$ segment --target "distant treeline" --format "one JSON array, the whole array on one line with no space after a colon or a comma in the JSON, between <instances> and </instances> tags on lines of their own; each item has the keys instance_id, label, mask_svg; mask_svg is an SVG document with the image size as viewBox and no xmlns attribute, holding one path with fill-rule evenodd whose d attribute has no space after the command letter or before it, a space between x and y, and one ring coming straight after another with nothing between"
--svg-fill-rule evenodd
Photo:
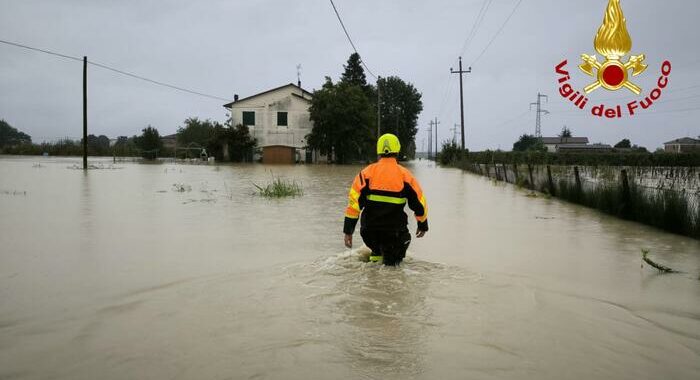
<instances>
[{"instance_id":1,"label":"distant treeline","mask_svg":"<svg viewBox=\"0 0 700 380\"><path fill-rule=\"evenodd\" d=\"M29 142L25 142L0 148L0 151L5 154L28 155L41 155L45 153L52 156L81 156L83 152L82 140L74 140L66 138L53 142L45 142L37 144ZM92 135L88 135L88 155L93 156L103 156L136 157L141 156L144 150L139 140L142 136L136 136L130 137L122 136L118 137L114 145L110 146L110 139L106 136L102 135L98 136ZM161 156L167 152L161 148L160 152Z\"/></svg>"},{"instance_id":2,"label":"distant treeline","mask_svg":"<svg viewBox=\"0 0 700 380\"><path fill-rule=\"evenodd\" d=\"M109 137L102 135L88 135L87 140L88 155L93 156L139 157L150 159L161 157L199 157L203 149L210 156L215 156L218 161L251 161L257 140L252 139L247 128L240 125L235 127L213 121L188 118L178 130L176 136L177 144L173 146L165 146L157 129L150 125L142 130L142 134L130 137L120 136L112 143ZM82 140L64 139L53 142L33 143L30 136L12 127L3 120L0 120L0 153L22 155L81 156L83 152Z\"/></svg>"}]
</instances>

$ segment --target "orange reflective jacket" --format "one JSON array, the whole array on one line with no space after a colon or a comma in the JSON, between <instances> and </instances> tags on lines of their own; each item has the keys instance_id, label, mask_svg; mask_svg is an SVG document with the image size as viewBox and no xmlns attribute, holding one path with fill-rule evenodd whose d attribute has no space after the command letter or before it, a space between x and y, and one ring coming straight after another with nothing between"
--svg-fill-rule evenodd
<instances>
[{"instance_id":1,"label":"orange reflective jacket","mask_svg":"<svg viewBox=\"0 0 700 380\"><path fill-rule=\"evenodd\" d=\"M405 203L414 211L419 229L426 231L428 230L426 201L419 183L407 169L399 165L394 157L385 157L363 169L355 178L349 192L349 200L345 214L344 233L352 234L361 215L361 228L372 230L405 230L407 225L407 217L404 211Z\"/></svg>"}]
</instances>

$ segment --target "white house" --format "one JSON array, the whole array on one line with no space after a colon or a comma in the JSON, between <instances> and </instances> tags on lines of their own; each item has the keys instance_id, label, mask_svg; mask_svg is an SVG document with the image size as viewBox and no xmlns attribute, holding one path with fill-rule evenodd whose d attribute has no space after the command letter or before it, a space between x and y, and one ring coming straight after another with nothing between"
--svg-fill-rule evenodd
<instances>
[{"instance_id":1,"label":"white house","mask_svg":"<svg viewBox=\"0 0 700 380\"><path fill-rule=\"evenodd\" d=\"M664 149L666 152L677 153L684 153L689 152L700 151L700 135L698 139L687 137L680 138L664 143Z\"/></svg>"},{"instance_id":2,"label":"white house","mask_svg":"<svg viewBox=\"0 0 700 380\"><path fill-rule=\"evenodd\" d=\"M223 106L230 111L231 126L241 124L248 127L253 138L257 139L258 147L262 148L263 163L291 163L300 161L313 162L319 160L314 153L306 149L306 136L311 132L313 124L310 118L309 110L312 94L299 86L292 83L240 99L234 94L234 101Z\"/></svg>"},{"instance_id":3,"label":"white house","mask_svg":"<svg viewBox=\"0 0 700 380\"><path fill-rule=\"evenodd\" d=\"M548 152L557 152L560 147L573 144L578 146L585 145L589 143L588 137L542 137L541 139Z\"/></svg>"}]
</instances>

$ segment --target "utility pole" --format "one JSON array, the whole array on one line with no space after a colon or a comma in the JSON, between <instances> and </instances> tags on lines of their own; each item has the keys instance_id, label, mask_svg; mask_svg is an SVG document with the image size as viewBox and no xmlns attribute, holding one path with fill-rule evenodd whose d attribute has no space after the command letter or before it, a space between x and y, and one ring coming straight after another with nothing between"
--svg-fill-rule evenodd
<instances>
[{"instance_id":1,"label":"utility pole","mask_svg":"<svg viewBox=\"0 0 700 380\"><path fill-rule=\"evenodd\" d=\"M461 121L461 149L464 150L465 148L465 142L464 121L464 112L463 89L463 81L462 76L466 73L471 73L471 67L468 68L468 70L462 70L462 58L460 55L459 60L459 71L454 71L451 67L450 70L452 74L459 74L460 80L460 99Z\"/></svg>"},{"instance_id":2,"label":"utility pole","mask_svg":"<svg viewBox=\"0 0 700 380\"><path fill-rule=\"evenodd\" d=\"M428 159L430 160L432 157L432 127L433 123L432 120L429 124L430 126L428 129Z\"/></svg>"},{"instance_id":3,"label":"utility pole","mask_svg":"<svg viewBox=\"0 0 700 380\"><path fill-rule=\"evenodd\" d=\"M458 131L459 124L455 123L452 129L451 127L450 130L451 131L453 132L453 138L452 140L453 144L456 144L456 137L459 132Z\"/></svg>"},{"instance_id":4,"label":"utility pole","mask_svg":"<svg viewBox=\"0 0 700 380\"><path fill-rule=\"evenodd\" d=\"M88 166L87 163L87 153L88 149L87 134L87 58L88 57L84 56L83 61L83 169L87 170Z\"/></svg>"},{"instance_id":5,"label":"utility pole","mask_svg":"<svg viewBox=\"0 0 700 380\"><path fill-rule=\"evenodd\" d=\"M380 84L381 76L377 76L377 93L378 97L377 104L377 137L378 139L381 134L380 135L381 114L381 99Z\"/></svg>"},{"instance_id":6,"label":"utility pole","mask_svg":"<svg viewBox=\"0 0 700 380\"><path fill-rule=\"evenodd\" d=\"M435 138L435 157L437 157L438 150L438 126L439 122L436 116L435 120L431 120L429 124L430 125L429 134L429 139L431 148L432 150L432 134L433 128L434 126Z\"/></svg>"},{"instance_id":7,"label":"utility pole","mask_svg":"<svg viewBox=\"0 0 700 380\"><path fill-rule=\"evenodd\" d=\"M437 159L437 155L439 151L439 145L438 147L439 142L438 137L438 126L439 122L436 116L434 123L435 129L435 156Z\"/></svg>"},{"instance_id":8,"label":"utility pole","mask_svg":"<svg viewBox=\"0 0 700 380\"><path fill-rule=\"evenodd\" d=\"M541 114L549 114L549 111L545 110L541 108L541 100L543 97L547 103L548 101L548 96L538 92L537 97L537 102L530 103L530 110L532 110L532 106L536 104L536 120L535 133L535 137L540 138L542 137L541 132Z\"/></svg>"}]
</instances>

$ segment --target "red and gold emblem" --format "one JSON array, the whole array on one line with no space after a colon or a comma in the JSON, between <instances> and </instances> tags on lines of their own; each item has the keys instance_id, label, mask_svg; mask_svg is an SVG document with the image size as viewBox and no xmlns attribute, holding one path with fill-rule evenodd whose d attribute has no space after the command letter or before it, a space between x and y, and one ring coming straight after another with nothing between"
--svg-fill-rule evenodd
<instances>
[{"instance_id":1,"label":"red and gold emblem","mask_svg":"<svg viewBox=\"0 0 700 380\"><path fill-rule=\"evenodd\" d=\"M589 85L584 88L585 93L589 93L602 86L606 90L614 91L624 87L639 95L642 89L629 80L630 69L632 77L642 73L648 67L643 62L645 58L645 54L633 55L624 64L622 58L628 54L632 46L632 41L626 27L626 20L623 15L619 0L609 0L603 21L594 39L594 49L606 59L601 64L594 55L582 54L583 63L578 66L587 75L597 78L596 82Z\"/></svg>"}]
</instances>

